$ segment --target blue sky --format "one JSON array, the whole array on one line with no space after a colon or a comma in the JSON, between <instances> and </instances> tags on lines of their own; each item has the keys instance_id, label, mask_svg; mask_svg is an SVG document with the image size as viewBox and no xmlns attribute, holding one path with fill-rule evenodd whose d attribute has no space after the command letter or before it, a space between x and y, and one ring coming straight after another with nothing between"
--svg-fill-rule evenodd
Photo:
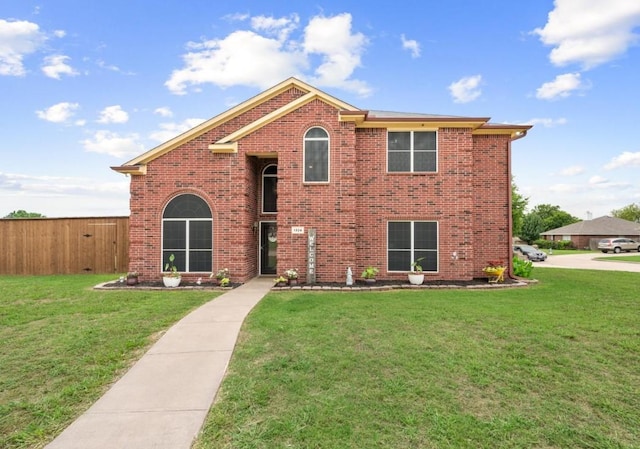
<instances>
[{"instance_id":1,"label":"blue sky","mask_svg":"<svg viewBox=\"0 0 640 449\"><path fill-rule=\"evenodd\" d=\"M0 197L0 217L21 209L51 217L129 215L128 178L109 169L119 165L289 77L297 77L359 108L493 118L491 122L535 125L526 138L514 142L512 164L516 184L531 206L553 204L582 219L595 218L640 200L640 140L635 133L640 122L640 2L628 0L500 0L477 2L463 0L371 3L345 0L320 2L172 0L158 1L3 0L0 4Z\"/></svg>"}]
</instances>

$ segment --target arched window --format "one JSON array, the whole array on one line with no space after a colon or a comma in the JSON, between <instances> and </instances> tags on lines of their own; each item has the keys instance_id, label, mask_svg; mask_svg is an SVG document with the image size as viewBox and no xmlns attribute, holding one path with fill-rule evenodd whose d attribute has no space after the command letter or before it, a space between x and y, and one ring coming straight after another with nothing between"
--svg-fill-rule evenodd
<instances>
[{"instance_id":1,"label":"arched window","mask_svg":"<svg viewBox=\"0 0 640 449\"><path fill-rule=\"evenodd\" d=\"M269 165L263 170L262 179L262 213L277 213L277 165Z\"/></svg>"},{"instance_id":2,"label":"arched window","mask_svg":"<svg viewBox=\"0 0 640 449\"><path fill-rule=\"evenodd\" d=\"M323 183L329 182L329 135L323 128L315 127L308 130L304 138L304 182Z\"/></svg>"},{"instance_id":3,"label":"arched window","mask_svg":"<svg viewBox=\"0 0 640 449\"><path fill-rule=\"evenodd\" d=\"M202 198L191 194L183 194L172 199L166 207L163 214L162 225L162 271L171 254L175 255L175 264L180 272L210 272L212 268L212 216L210 208Z\"/></svg>"}]
</instances>

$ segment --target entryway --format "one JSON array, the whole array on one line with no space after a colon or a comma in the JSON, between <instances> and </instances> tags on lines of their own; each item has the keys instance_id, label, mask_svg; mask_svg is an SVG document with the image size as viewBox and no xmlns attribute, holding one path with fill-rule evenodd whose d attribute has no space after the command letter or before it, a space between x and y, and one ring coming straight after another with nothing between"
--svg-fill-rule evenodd
<instances>
[{"instance_id":1,"label":"entryway","mask_svg":"<svg viewBox=\"0 0 640 449\"><path fill-rule=\"evenodd\" d=\"M277 264L277 222L269 222L265 221L260 223L260 275L272 274L276 274Z\"/></svg>"}]
</instances>

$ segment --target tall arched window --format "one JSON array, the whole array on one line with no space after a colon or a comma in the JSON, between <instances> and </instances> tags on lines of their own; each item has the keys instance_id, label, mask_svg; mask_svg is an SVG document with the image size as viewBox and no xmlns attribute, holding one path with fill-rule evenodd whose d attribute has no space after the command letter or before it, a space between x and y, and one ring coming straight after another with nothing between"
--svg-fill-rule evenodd
<instances>
[{"instance_id":1,"label":"tall arched window","mask_svg":"<svg viewBox=\"0 0 640 449\"><path fill-rule=\"evenodd\" d=\"M262 213L277 213L277 165L269 165L263 170L262 179Z\"/></svg>"},{"instance_id":2,"label":"tall arched window","mask_svg":"<svg viewBox=\"0 0 640 449\"><path fill-rule=\"evenodd\" d=\"M191 194L184 194L176 197L169 202L163 213L162 240L163 244L162 253L162 270L171 254L175 255L175 264L180 272L210 272L212 268L212 216L210 208L202 198Z\"/></svg>"},{"instance_id":3,"label":"tall arched window","mask_svg":"<svg viewBox=\"0 0 640 449\"><path fill-rule=\"evenodd\" d=\"M314 127L307 131L304 138L304 182L316 182L320 183L329 181L329 135L325 130L319 127Z\"/></svg>"}]
</instances>

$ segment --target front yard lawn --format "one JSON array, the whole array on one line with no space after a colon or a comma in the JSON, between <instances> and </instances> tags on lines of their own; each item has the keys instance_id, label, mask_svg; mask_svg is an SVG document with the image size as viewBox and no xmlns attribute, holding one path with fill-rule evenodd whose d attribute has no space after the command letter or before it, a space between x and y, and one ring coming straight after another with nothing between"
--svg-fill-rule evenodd
<instances>
[{"instance_id":1,"label":"front yard lawn","mask_svg":"<svg viewBox=\"0 0 640 449\"><path fill-rule=\"evenodd\" d=\"M535 268L534 273L542 282L526 288L498 290L435 290L347 293L295 291L270 293L249 316L222 387L195 448L496 448L639 448L640 438L640 301L637 290L640 274Z\"/></svg>"}]
</instances>

